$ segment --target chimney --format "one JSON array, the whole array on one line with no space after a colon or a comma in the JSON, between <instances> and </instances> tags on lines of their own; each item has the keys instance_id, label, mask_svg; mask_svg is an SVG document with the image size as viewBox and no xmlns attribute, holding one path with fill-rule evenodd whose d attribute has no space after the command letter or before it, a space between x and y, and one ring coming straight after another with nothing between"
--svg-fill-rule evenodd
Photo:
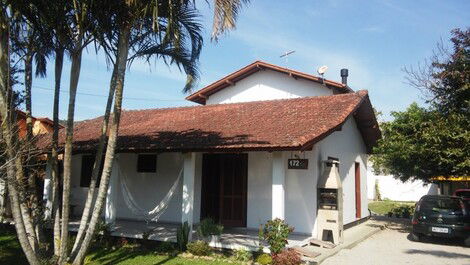
<instances>
[{"instance_id":1,"label":"chimney","mask_svg":"<svg viewBox=\"0 0 470 265\"><path fill-rule=\"evenodd\" d=\"M348 71L348 69L342 69L341 68L340 73L342 80L342 84L347 85Z\"/></svg>"}]
</instances>

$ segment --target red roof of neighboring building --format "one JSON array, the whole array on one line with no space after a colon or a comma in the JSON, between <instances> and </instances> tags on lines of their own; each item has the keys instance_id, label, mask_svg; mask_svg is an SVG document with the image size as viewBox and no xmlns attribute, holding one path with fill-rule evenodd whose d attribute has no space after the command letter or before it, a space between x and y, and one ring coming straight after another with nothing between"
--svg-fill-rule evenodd
<instances>
[{"instance_id":1,"label":"red roof of neighboring building","mask_svg":"<svg viewBox=\"0 0 470 265\"><path fill-rule=\"evenodd\" d=\"M314 144L335 131L339 130L348 117L354 116L369 152L380 137L380 133L374 113L366 90L355 93L351 93L326 96L240 103L161 109L153 109L133 111L123 111L121 119L117 146L118 152L185 151L237 151L310 150ZM85 121L77 124L74 129L74 152L84 152L94 150L100 132L102 117ZM61 143L64 139L64 129L61 133Z\"/></svg>"},{"instance_id":2,"label":"red roof of neighboring building","mask_svg":"<svg viewBox=\"0 0 470 265\"><path fill-rule=\"evenodd\" d=\"M354 92L348 86L334 81L323 79L320 77L301 72L260 61L256 61L234 72L190 95L186 99L197 103L205 105L207 97L222 89L234 84L236 82L258 71L267 69L283 73L295 78L302 78L311 81L323 84L332 89L334 89L340 93Z\"/></svg>"}]
</instances>

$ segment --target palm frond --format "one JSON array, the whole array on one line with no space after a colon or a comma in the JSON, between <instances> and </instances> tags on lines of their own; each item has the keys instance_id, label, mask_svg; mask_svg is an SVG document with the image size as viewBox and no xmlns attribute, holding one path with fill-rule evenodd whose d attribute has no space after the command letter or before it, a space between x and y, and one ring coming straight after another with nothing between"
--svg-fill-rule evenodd
<instances>
[{"instance_id":1,"label":"palm frond","mask_svg":"<svg viewBox=\"0 0 470 265\"><path fill-rule=\"evenodd\" d=\"M212 40L217 41L219 37L227 31L232 30L236 28L236 22L239 13L242 7L250 2L250 0L214 0L214 12L213 21L212 36Z\"/></svg>"}]
</instances>

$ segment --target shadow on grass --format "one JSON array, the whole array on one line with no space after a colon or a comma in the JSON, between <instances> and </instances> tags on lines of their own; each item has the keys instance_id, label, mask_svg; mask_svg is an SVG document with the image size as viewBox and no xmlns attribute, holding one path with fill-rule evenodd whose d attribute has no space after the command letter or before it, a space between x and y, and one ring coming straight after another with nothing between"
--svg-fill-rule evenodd
<instances>
[{"instance_id":1,"label":"shadow on grass","mask_svg":"<svg viewBox=\"0 0 470 265\"><path fill-rule=\"evenodd\" d=\"M163 265L175 258L174 256L169 256L163 260L156 263L153 265Z\"/></svg>"},{"instance_id":2,"label":"shadow on grass","mask_svg":"<svg viewBox=\"0 0 470 265\"><path fill-rule=\"evenodd\" d=\"M95 251L92 260L98 262L99 264L108 265L117 264L117 263L143 255L150 254L142 251L128 249L108 250L103 249L101 250Z\"/></svg>"}]
</instances>

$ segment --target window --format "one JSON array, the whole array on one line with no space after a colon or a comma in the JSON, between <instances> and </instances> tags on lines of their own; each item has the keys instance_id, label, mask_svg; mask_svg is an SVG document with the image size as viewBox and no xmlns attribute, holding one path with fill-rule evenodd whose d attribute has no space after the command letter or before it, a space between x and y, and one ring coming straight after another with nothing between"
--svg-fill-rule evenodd
<instances>
[{"instance_id":1,"label":"window","mask_svg":"<svg viewBox=\"0 0 470 265\"><path fill-rule=\"evenodd\" d=\"M95 160L95 155L83 155L82 158L81 172L80 187L89 187L90 185L94 162ZM102 159L102 162L100 167L100 171L97 178L96 187L100 186L99 185L101 175L103 168L104 159Z\"/></svg>"},{"instance_id":2,"label":"window","mask_svg":"<svg viewBox=\"0 0 470 265\"><path fill-rule=\"evenodd\" d=\"M137 172L142 173L154 173L156 172L157 162L157 156L154 154L140 154L138 155L137 164Z\"/></svg>"}]
</instances>

